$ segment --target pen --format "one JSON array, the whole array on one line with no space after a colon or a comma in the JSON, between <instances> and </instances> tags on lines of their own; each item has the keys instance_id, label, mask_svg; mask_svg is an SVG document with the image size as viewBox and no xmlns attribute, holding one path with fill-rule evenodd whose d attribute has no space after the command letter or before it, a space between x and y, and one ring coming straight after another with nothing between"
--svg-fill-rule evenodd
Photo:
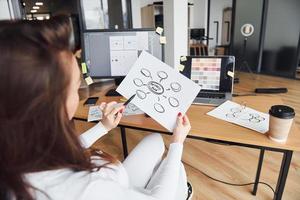
<instances>
[{"instance_id":1,"label":"pen","mask_svg":"<svg viewBox=\"0 0 300 200\"><path fill-rule=\"evenodd\" d=\"M129 104L136 95L136 94L132 95L123 105L125 106Z\"/></svg>"}]
</instances>

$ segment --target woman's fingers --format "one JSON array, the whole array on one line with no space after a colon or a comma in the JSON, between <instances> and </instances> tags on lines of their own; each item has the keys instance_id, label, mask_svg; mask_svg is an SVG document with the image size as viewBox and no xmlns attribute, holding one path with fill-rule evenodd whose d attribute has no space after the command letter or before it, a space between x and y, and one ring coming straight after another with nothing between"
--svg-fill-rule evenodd
<instances>
[{"instance_id":1,"label":"woman's fingers","mask_svg":"<svg viewBox=\"0 0 300 200\"><path fill-rule=\"evenodd\" d=\"M110 113L111 115L115 115L121 111L122 110L126 108L122 105L117 105L119 106L116 106L112 109Z\"/></svg>"},{"instance_id":2,"label":"woman's fingers","mask_svg":"<svg viewBox=\"0 0 300 200\"><path fill-rule=\"evenodd\" d=\"M111 102L106 104L106 105L103 110L103 114L106 115L107 115L114 109L114 105L118 103L114 101Z\"/></svg>"},{"instance_id":3,"label":"woman's fingers","mask_svg":"<svg viewBox=\"0 0 300 200\"><path fill-rule=\"evenodd\" d=\"M186 116L188 115L184 115L183 118L183 124L186 125L190 125L190 122L188 117Z\"/></svg>"},{"instance_id":4,"label":"woman's fingers","mask_svg":"<svg viewBox=\"0 0 300 200\"><path fill-rule=\"evenodd\" d=\"M181 112L179 112L177 116L177 122L176 120L177 125L181 125L183 122L183 118Z\"/></svg>"},{"instance_id":5,"label":"woman's fingers","mask_svg":"<svg viewBox=\"0 0 300 200\"><path fill-rule=\"evenodd\" d=\"M122 117L122 113L119 112L116 116L115 121L114 122L116 127L118 125Z\"/></svg>"},{"instance_id":6,"label":"woman's fingers","mask_svg":"<svg viewBox=\"0 0 300 200\"><path fill-rule=\"evenodd\" d=\"M100 109L103 110L104 110L105 106L106 106L106 102L102 102L100 105Z\"/></svg>"}]
</instances>

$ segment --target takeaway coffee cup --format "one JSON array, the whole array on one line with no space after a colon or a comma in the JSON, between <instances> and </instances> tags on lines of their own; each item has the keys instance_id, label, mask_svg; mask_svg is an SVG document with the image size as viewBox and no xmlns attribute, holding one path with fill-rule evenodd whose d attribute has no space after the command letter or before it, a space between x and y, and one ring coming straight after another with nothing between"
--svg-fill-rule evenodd
<instances>
[{"instance_id":1,"label":"takeaway coffee cup","mask_svg":"<svg viewBox=\"0 0 300 200\"><path fill-rule=\"evenodd\" d=\"M275 105L270 108L269 113L270 117L269 124L269 128L268 137L272 140L278 142L284 142L287 140L293 120L295 116L295 113L293 108L287 106L281 105Z\"/></svg>"}]
</instances>

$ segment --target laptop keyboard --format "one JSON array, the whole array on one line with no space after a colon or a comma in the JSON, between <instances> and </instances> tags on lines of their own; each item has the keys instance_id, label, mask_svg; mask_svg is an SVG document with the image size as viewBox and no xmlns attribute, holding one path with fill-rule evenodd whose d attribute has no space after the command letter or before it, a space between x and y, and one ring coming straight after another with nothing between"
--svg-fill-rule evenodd
<instances>
[{"instance_id":1,"label":"laptop keyboard","mask_svg":"<svg viewBox=\"0 0 300 200\"><path fill-rule=\"evenodd\" d=\"M220 99L224 99L226 95L223 93L198 93L197 97L202 98L207 98Z\"/></svg>"}]
</instances>

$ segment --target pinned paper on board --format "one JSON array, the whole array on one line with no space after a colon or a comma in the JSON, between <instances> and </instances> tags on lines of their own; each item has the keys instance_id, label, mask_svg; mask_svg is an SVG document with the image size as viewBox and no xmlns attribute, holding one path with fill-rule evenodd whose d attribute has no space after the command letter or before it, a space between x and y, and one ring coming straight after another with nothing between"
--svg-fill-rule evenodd
<instances>
[{"instance_id":1,"label":"pinned paper on board","mask_svg":"<svg viewBox=\"0 0 300 200\"><path fill-rule=\"evenodd\" d=\"M86 74L87 72L87 68L86 63L81 63L82 71L83 74Z\"/></svg>"},{"instance_id":2,"label":"pinned paper on board","mask_svg":"<svg viewBox=\"0 0 300 200\"><path fill-rule=\"evenodd\" d=\"M164 36L160 36L160 44L166 44L167 40L166 42L166 37Z\"/></svg>"},{"instance_id":3,"label":"pinned paper on board","mask_svg":"<svg viewBox=\"0 0 300 200\"><path fill-rule=\"evenodd\" d=\"M176 121L178 112L180 112L184 114L190 106L200 90L200 86L195 83L181 74L176 70L161 61L147 52L143 51L140 56L132 67L128 74L117 89L117 91L126 98L130 98L134 93L136 96L131 102L163 126L170 131L173 131Z\"/></svg>"},{"instance_id":4,"label":"pinned paper on board","mask_svg":"<svg viewBox=\"0 0 300 200\"><path fill-rule=\"evenodd\" d=\"M157 32L160 36L163 32L163 28L159 27L156 28L156 34Z\"/></svg>"},{"instance_id":5,"label":"pinned paper on board","mask_svg":"<svg viewBox=\"0 0 300 200\"><path fill-rule=\"evenodd\" d=\"M111 36L109 37L110 45L110 53L111 75L114 76L121 76L128 73L130 68L134 63L138 57L138 51L139 45L137 40L137 36Z\"/></svg>"},{"instance_id":6,"label":"pinned paper on board","mask_svg":"<svg viewBox=\"0 0 300 200\"><path fill-rule=\"evenodd\" d=\"M209 115L217 118L223 120L242 126L256 131L264 134L268 131L269 127L269 115L265 113L257 111L253 109L228 100L213 110L207 113Z\"/></svg>"},{"instance_id":7,"label":"pinned paper on board","mask_svg":"<svg viewBox=\"0 0 300 200\"><path fill-rule=\"evenodd\" d=\"M102 118L102 111L100 107L101 106L91 106L89 107L88 118L88 122L97 121L101 120Z\"/></svg>"},{"instance_id":8,"label":"pinned paper on board","mask_svg":"<svg viewBox=\"0 0 300 200\"><path fill-rule=\"evenodd\" d=\"M92 78L89 76L85 78L85 80L87 84L87 85L91 85L93 82Z\"/></svg>"}]
</instances>

